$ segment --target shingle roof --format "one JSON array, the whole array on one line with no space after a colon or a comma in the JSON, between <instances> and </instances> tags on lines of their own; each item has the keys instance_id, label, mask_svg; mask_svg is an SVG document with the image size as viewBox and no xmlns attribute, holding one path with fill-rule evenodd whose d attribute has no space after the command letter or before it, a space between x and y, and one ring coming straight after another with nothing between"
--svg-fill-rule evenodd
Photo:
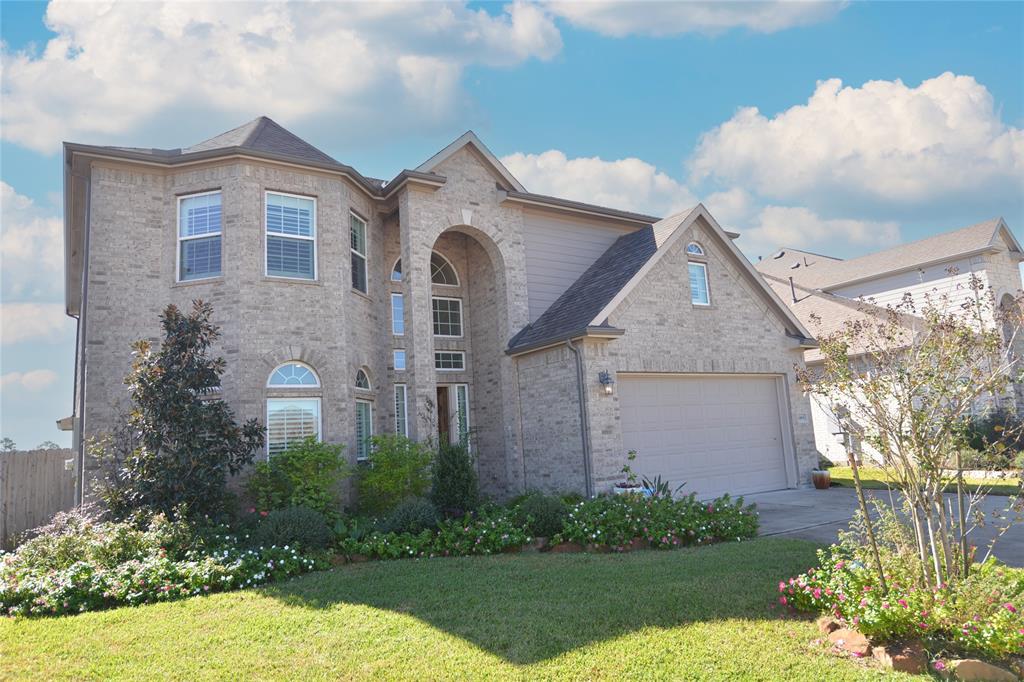
<instances>
[{"instance_id":1,"label":"shingle roof","mask_svg":"<svg viewBox=\"0 0 1024 682\"><path fill-rule=\"evenodd\" d=\"M584 332L601 312L654 255L694 209L689 209L619 237L536 321L526 327L509 342L509 351L513 352L556 342ZM599 321L610 331L606 321Z\"/></svg>"},{"instance_id":2,"label":"shingle roof","mask_svg":"<svg viewBox=\"0 0 1024 682\"><path fill-rule=\"evenodd\" d=\"M784 249L754 265L761 273L787 279L792 276L795 282L802 286L817 289L829 289L848 282L867 279L972 252L983 250L994 243L999 229L1004 224L999 217L967 227L902 245L849 260L842 260L796 249Z\"/></svg>"},{"instance_id":3,"label":"shingle roof","mask_svg":"<svg viewBox=\"0 0 1024 682\"><path fill-rule=\"evenodd\" d=\"M235 147L268 153L285 155L301 159L323 163L339 164L339 162L287 130L268 117L261 116L243 125L192 146L182 149L182 153L190 153Z\"/></svg>"}]
</instances>

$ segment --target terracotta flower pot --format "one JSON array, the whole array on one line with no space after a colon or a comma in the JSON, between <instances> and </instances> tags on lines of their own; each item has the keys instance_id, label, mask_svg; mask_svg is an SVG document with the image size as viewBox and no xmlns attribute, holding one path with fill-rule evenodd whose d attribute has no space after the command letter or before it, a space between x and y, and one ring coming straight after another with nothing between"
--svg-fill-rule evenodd
<instances>
[{"instance_id":1,"label":"terracotta flower pot","mask_svg":"<svg viewBox=\"0 0 1024 682\"><path fill-rule=\"evenodd\" d=\"M821 470L812 470L812 480L816 489L827 489L831 486L830 471L826 469Z\"/></svg>"}]
</instances>

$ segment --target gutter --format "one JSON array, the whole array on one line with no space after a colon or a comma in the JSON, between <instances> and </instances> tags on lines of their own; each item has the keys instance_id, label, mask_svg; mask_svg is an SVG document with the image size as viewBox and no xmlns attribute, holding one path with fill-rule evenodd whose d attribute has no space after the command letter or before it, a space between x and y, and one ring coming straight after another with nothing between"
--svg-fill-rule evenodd
<instances>
[{"instance_id":1,"label":"gutter","mask_svg":"<svg viewBox=\"0 0 1024 682\"><path fill-rule=\"evenodd\" d=\"M87 360L87 311L89 254L91 231L91 172L85 180L85 219L83 245L81 283L81 300L79 310L76 340L76 356L81 360L81 387L77 412L78 424L76 451L76 474L75 505L80 507L85 501L85 475L84 471L85 459L85 416ZM76 366L75 383L78 387L79 373Z\"/></svg>"},{"instance_id":2,"label":"gutter","mask_svg":"<svg viewBox=\"0 0 1024 682\"><path fill-rule=\"evenodd\" d=\"M583 338L606 338L610 339L619 337L625 334L625 329L607 326L589 326L566 334L559 335L521 346L511 346L505 351L508 356L514 357L561 345L567 342ZM529 324L525 329L529 329Z\"/></svg>"},{"instance_id":3,"label":"gutter","mask_svg":"<svg viewBox=\"0 0 1024 682\"><path fill-rule=\"evenodd\" d=\"M865 276L861 276L851 279L823 285L820 290L830 293L834 290L884 277L926 268L951 261L998 251L997 247L988 246L981 248L975 249L909 265L896 268ZM853 261L843 261L848 263Z\"/></svg>"},{"instance_id":4,"label":"gutter","mask_svg":"<svg viewBox=\"0 0 1024 682\"><path fill-rule=\"evenodd\" d=\"M589 499L593 497L593 484L591 474L591 450L589 432L589 421L586 403L586 394L583 373L583 363L581 351L573 343L572 339L566 339L565 344L575 356L577 372L577 387L580 406L580 422L583 459L583 465L585 481L585 496Z\"/></svg>"}]
</instances>

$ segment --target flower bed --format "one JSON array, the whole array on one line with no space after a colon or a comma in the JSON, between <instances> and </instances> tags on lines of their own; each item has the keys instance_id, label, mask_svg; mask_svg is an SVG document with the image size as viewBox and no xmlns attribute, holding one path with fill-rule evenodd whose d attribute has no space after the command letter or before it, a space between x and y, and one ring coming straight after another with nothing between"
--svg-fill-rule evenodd
<instances>
[{"instance_id":1,"label":"flower bed","mask_svg":"<svg viewBox=\"0 0 1024 682\"><path fill-rule=\"evenodd\" d=\"M887 575L888 593L882 593L873 570L836 545L819 552L819 565L803 574L779 583L780 603L804 611L828 614L845 626L859 631L875 641L884 642L918 638L935 641L938 647L974 653L999 659L1024 652L1024 615L1019 611L1024 605L1024 569L1009 568L992 561L975 566L972 575L958 584L929 589L918 586L896 556L884 556L884 562L891 572Z\"/></svg>"}]
</instances>

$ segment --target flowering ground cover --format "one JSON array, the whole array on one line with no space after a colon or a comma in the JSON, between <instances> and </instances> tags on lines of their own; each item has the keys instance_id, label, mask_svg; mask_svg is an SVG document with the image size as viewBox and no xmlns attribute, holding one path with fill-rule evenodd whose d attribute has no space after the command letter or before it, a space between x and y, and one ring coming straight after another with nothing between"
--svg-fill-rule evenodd
<instances>
[{"instance_id":1,"label":"flowering ground cover","mask_svg":"<svg viewBox=\"0 0 1024 682\"><path fill-rule=\"evenodd\" d=\"M73 679L533 679L537 678L755 680L878 680L884 674L858 665L839 665L824 649L807 646L818 633L811 619L789 617L777 605L778 575L796 575L814 562L816 545L801 541L767 538L668 552L551 555L531 554L372 562L348 565L255 589L66 617L0 620L0 678Z\"/></svg>"}]
</instances>

